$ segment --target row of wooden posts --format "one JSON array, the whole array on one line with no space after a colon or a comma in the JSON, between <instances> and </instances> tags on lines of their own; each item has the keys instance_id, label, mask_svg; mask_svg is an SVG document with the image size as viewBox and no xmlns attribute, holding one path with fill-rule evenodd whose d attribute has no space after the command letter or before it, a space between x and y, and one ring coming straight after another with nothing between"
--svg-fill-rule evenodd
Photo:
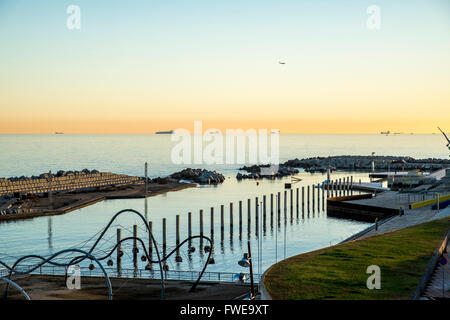
<instances>
[{"instance_id":1,"label":"row of wooden posts","mask_svg":"<svg viewBox=\"0 0 450 320\"><path fill-rule=\"evenodd\" d=\"M300 188L295 188L296 196L296 205L297 219L301 203L302 216L306 209L309 216L310 210L315 211L317 201L317 210L320 211L320 203L324 211L325 201L325 193L327 198L331 197L342 196L353 194L353 176L330 181L329 185L324 183L310 186L301 186L301 202L300 201ZM260 211L263 218L263 227L264 231L266 227L267 205L267 198L264 194L260 204L258 196L255 199L255 233L258 237ZM280 226L281 210L281 192L274 196L272 192L269 197L270 219L271 226L273 226L274 208L276 209L278 224ZM289 189L290 195L290 202L288 206L288 190L284 190L284 218L286 223L288 208L289 206L291 219L293 219L294 205L294 189ZM133 225L133 265L137 269L138 259L138 254L137 225ZM167 221L164 217L162 220L162 257L166 257L167 241ZM243 201L239 201L238 206L238 216L239 238L242 241L243 217ZM120 271L121 265L121 229L117 229L117 270ZM225 224L225 205L220 205L220 224L221 240L223 243L224 238ZM209 237L214 243L215 215L215 207L210 207L210 230ZM234 202L229 203L229 226L230 234L232 237L234 225ZM252 208L251 203L251 199L247 199L247 227L248 235L250 238L251 226L251 212ZM199 235L206 236L204 228L204 209L199 209ZM176 231L175 245L178 246L181 240L180 235L180 215L176 215ZM192 212L188 212L187 222L188 237L192 237ZM148 243L148 252L150 257L153 258L153 245L149 236ZM149 221L150 230L153 234L153 222Z\"/></svg>"}]
</instances>

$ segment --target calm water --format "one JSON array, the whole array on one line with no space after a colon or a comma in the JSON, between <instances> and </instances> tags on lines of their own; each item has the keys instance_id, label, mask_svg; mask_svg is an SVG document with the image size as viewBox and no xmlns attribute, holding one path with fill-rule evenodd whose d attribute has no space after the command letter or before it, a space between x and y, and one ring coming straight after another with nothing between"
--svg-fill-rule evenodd
<instances>
[{"instance_id":1,"label":"calm water","mask_svg":"<svg viewBox=\"0 0 450 320\"><path fill-rule=\"evenodd\" d=\"M150 162L150 177L163 176L186 167L172 164L170 160L170 150L175 143L170 141L170 136L162 135L0 135L0 149L2 153L0 160L0 176L4 177L39 174L51 170L79 170L85 168L143 176L143 162ZM217 264L208 266L209 271L242 271L237 262L246 250L247 240L247 199L252 199L251 240L255 258L258 258L258 241L255 233L254 198L269 195L283 190L283 184L291 178L272 181L262 180L258 187L255 181L236 181L235 176L240 165L199 165L191 167L213 168L227 175L227 180L220 186L202 186L149 198L147 204L148 208L147 219L153 221L155 238L162 243L162 217L167 218L168 245L167 252L175 245L175 215L181 215L181 240L187 236L187 212L193 212L193 235L199 232L199 210L204 209L204 234L210 236L210 206L215 208L215 242L214 257ZM92 237L104 227L115 212L127 208L133 208L145 214L145 204L143 199L105 201L61 216L43 217L31 220L0 224L0 259L9 262L20 256L31 253L47 255L69 247L88 248L93 241ZM353 154L370 154L373 150L378 155L407 155L418 158L447 158L448 154L441 136L437 135L280 135L280 160L318 156ZM269 212L267 216L266 227L262 234L261 272L277 260L337 243L368 226L366 223L328 218L323 210L302 214L301 207L298 218L294 203L294 211L292 221L288 209L286 227L282 215L280 227L271 226ZM132 225L141 223L135 216L128 214L118 218L94 254L100 257L114 246L117 226L123 228L122 237L132 236ZM176 263L172 257L169 262L170 269L187 270L200 270L204 258L197 249L190 258L187 253L187 247L183 247L180 252L184 262ZM293 187L299 187L321 182L325 179L325 175L300 172L299 177L304 180ZM243 200L243 234L239 238L238 213L238 200ZM225 204L225 229L223 243L220 232L220 204ZM229 224L229 202L234 202L234 229L231 235ZM130 267L131 244L125 246L124 267ZM348 172L335 172L332 179L349 176ZM353 173L354 179L367 179L367 173ZM138 234L147 240L147 235L141 225ZM145 266L144 262L139 262L141 267Z\"/></svg>"}]
</instances>

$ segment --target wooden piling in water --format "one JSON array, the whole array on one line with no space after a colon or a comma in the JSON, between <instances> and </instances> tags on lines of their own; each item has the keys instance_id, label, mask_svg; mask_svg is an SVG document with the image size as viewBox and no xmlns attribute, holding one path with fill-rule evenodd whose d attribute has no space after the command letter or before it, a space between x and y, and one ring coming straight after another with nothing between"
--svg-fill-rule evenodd
<instances>
[{"instance_id":1,"label":"wooden piling in water","mask_svg":"<svg viewBox=\"0 0 450 320\"><path fill-rule=\"evenodd\" d=\"M177 247L180 243L180 216L178 215L176 215L176 245Z\"/></svg>"},{"instance_id":2,"label":"wooden piling in water","mask_svg":"<svg viewBox=\"0 0 450 320\"><path fill-rule=\"evenodd\" d=\"M233 203L230 203L230 217L229 215L230 223L230 230L232 233L233 227Z\"/></svg>"},{"instance_id":3,"label":"wooden piling in water","mask_svg":"<svg viewBox=\"0 0 450 320\"><path fill-rule=\"evenodd\" d=\"M200 230L200 235L203 236L203 210L201 209L199 213Z\"/></svg>"},{"instance_id":4,"label":"wooden piling in water","mask_svg":"<svg viewBox=\"0 0 450 320\"><path fill-rule=\"evenodd\" d=\"M176 215L176 248L177 246L176 255L179 256L180 254L180 249L178 247L180 243L180 216L178 215Z\"/></svg>"},{"instance_id":5,"label":"wooden piling in water","mask_svg":"<svg viewBox=\"0 0 450 320\"><path fill-rule=\"evenodd\" d=\"M259 204L258 197L255 197L255 229L256 235L258 234L259 226Z\"/></svg>"},{"instance_id":6,"label":"wooden piling in water","mask_svg":"<svg viewBox=\"0 0 450 320\"><path fill-rule=\"evenodd\" d=\"M264 195L263 198L263 228L265 232L266 226L266 195Z\"/></svg>"},{"instance_id":7,"label":"wooden piling in water","mask_svg":"<svg viewBox=\"0 0 450 320\"><path fill-rule=\"evenodd\" d=\"M137 225L133 225L133 262L134 269L137 269L138 265L138 255L137 248L138 250L137 241L137 236L138 238L137 229Z\"/></svg>"},{"instance_id":8,"label":"wooden piling in water","mask_svg":"<svg viewBox=\"0 0 450 320\"><path fill-rule=\"evenodd\" d=\"M248 199L248 201L247 208L248 206L247 215L247 221L248 233L250 236L251 226L251 199Z\"/></svg>"},{"instance_id":9,"label":"wooden piling in water","mask_svg":"<svg viewBox=\"0 0 450 320\"><path fill-rule=\"evenodd\" d=\"M278 192L278 203L277 207L278 215L279 217L281 213L281 192Z\"/></svg>"},{"instance_id":10,"label":"wooden piling in water","mask_svg":"<svg viewBox=\"0 0 450 320\"><path fill-rule=\"evenodd\" d=\"M263 220L265 224L266 218L266 195L263 195Z\"/></svg>"},{"instance_id":11,"label":"wooden piling in water","mask_svg":"<svg viewBox=\"0 0 450 320\"><path fill-rule=\"evenodd\" d=\"M150 221L148 222L149 226L149 248L148 253L151 261L153 256L153 254L152 256L153 250L153 243L152 239L153 231L153 225L152 221ZM150 268L152 266L151 262L149 261Z\"/></svg>"},{"instance_id":12,"label":"wooden piling in water","mask_svg":"<svg viewBox=\"0 0 450 320\"><path fill-rule=\"evenodd\" d=\"M167 240L166 235L166 218L163 218L162 221L163 222L162 225L163 241L163 258L165 258L166 249L167 245L166 240Z\"/></svg>"},{"instance_id":13,"label":"wooden piling in water","mask_svg":"<svg viewBox=\"0 0 450 320\"><path fill-rule=\"evenodd\" d=\"M318 212L320 212L320 183L318 183L317 186L317 204Z\"/></svg>"},{"instance_id":14,"label":"wooden piling in water","mask_svg":"<svg viewBox=\"0 0 450 320\"><path fill-rule=\"evenodd\" d=\"M192 235L192 213L190 212L188 212L188 237L191 237Z\"/></svg>"},{"instance_id":15,"label":"wooden piling in water","mask_svg":"<svg viewBox=\"0 0 450 320\"><path fill-rule=\"evenodd\" d=\"M277 227L281 226L280 225L280 221L281 211L280 206L281 208L281 194L279 191L276 196L276 220L275 222Z\"/></svg>"},{"instance_id":16,"label":"wooden piling in water","mask_svg":"<svg viewBox=\"0 0 450 320\"><path fill-rule=\"evenodd\" d=\"M330 187L331 181L329 180L327 180L326 190L327 194L327 198L329 197L330 193Z\"/></svg>"},{"instance_id":17,"label":"wooden piling in water","mask_svg":"<svg viewBox=\"0 0 450 320\"><path fill-rule=\"evenodd\" d=\"M270 202L270 206L271 222L271 227L273 224L273 212L274 214L273 207L274 202L273 199L273 193L271 193Z\"/></svg>"},{"instance_id":18,"label":"wooden piling in water","mask_svg":"<svg viewBox=\"0 0 450 320\"><path fill-rule=\"evenodd\" d=\"M223 234L224 230L224 205L221 205L221 234Z\"/></svg>"},{"instance_id":19,"label":"wooden piling in water","mask_svg":"<svg viewBox=\"0 0 450 320\"><path fill-rule=\"evenodd\" d=\"M292 220L293 217L293 189L290 189L290 216Z\"/></svg>"},{"instance_id":20,"label":"wooden piling in water","mask_svg":"<svg viewBox=\"0 0 450 320\"><path fill-rule=\"evenodd\" d=\"M305 204L304 200L305 198L305 189L303 185L302 187L302 214L304 214Z\"/></svg>"},{"instance_id":21,"label":"wooden piling in water","mask_svg":"<svg viewBox=\"0 0 450 320\"><path fill-rule=\"evenodd\" d=\"M239 201L239 239L243 238L242 237L242 201Z\"/></svg>"},{"instance_id":22,"label":"wooden piling in water","mask_svg":"<svg viewBox=\"0 0 450 320\"><path fill-rule=\"evenodd\" d=\"M258 197L256 197L255 214L255 235L258 236L259 232L259 216L260 206L258 202Z\"/></svg>"},{"instance_id":23,"label":"wooden piling in water","mask_svg":"<svg viewBox=\"0 0 450 320\"><path fill-rule=\"evenodd\" d=\"M322 211L324 210L325 206L325 185L326 184L322 183Z\"/></svg>"},{"instance_id":24,"label":"wooden piling in water","mask_svg":"<svg viewBox=\"0 0 450 320\"><path fill-rule=\"evenodd\" d=\"M336 180L338 179L334 180L333 188L334 196L337 197L338 195L338 180Z\"/></svg>"},{"instance_id":25,"label":"wooden piling in water","mask_svg":"<svg viewBox=\"0 0 450 320\"><path fill-rule=\"evenodd\" d=\"M335 195L335 180L332 180L331 183L331 197L334 197Z\"/></svg>"},{"instance_id":26,"label":"wooden piling in water","mask_svg":"<svg viewBox=\"0 0 450 320\"><path fill-rule=\"evenodd\" d=\"M310 211L310 187L308 184L307 189L307 210L309 214Z\"/></svg>"},{"instance_id":27,"label":"wooden piling in water","mask_svg":"<svg viewBox=\"0 0 450 320\"><path fill-rule=\"evenodd\" d=\"M210 210L210 233L211 241L213 241L214 237L214 207L211 207Z\"/></svg>"},{"instance_id":28,"label":"wooden piling in water","mask_svg":"<svg viewBox=\"0 0 450 320\"><path fill-rule=\"evenodd\" d=\"M121 271L121 254L122 250L121 239L121 230L119 227L117 230L117 242L116 255L117 253L116 259L116 263L117 273L120 277Z\"/></svg>"},{"instance_id":29,"label":"wooden piling in water","mask_svg":"<svg viewBox=\"0 0 450 320\"><path fill-rule=\"evenodd\" d=\"M313 184L311 187L312 206L312 210L314 213L315 209L315 188Z\"/></svg>"},{"instance_id":30,"label":"wooden piling in water","mask_svg":"<svg viewBox=\"0 0 450 320\"><path fill-rule=\"evenodd\" d=\"M53 193L52 189L53 185L53 177L51 171L49 171L48 188L48 195L50 207L53 208L54 204L53 197Z\"/></svg>"},{"instance_id":31,"label":"wooden piling in water","mask_svg":"<svg viewBox=\"0 0 450 320\"><path fill-rule=\"evenodd\" d=\"M351 176L350 179L350 187L351 195L353 195L353 176Z\"/></svg>"}]
</instances>

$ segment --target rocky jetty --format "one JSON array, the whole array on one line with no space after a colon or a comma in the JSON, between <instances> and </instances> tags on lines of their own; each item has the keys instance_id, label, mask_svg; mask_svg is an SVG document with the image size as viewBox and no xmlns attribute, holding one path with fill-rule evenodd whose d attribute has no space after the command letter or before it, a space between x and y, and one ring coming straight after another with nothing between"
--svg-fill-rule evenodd
<instances>
[{"instance_id":1,"label":"rocky jetty","mask_svg":"<svg viewBox=\"0 0 450 320\"><path fill-rule=\"evenodd\" d=\"M358 156L346 155L344 156L316 157L303 159L297 159L289 160L282 164L284 166L299 168L304 168L306 171L313 172L317 171L326 172L329 165L332 169L349 170L371 170L373 158L375 170L412 170L417 169L425 171L431 171L443 168L444 167L450 165L450 160L444 159L429 158L427 159L417 159L407 156Z\"/></svg>"},{"instance_id":2,"label":"rocky jetty","mask_svg":"<svg viewBox=\"0 0 450 320\"><path fill-rule=\"evenodd\" d=\"M329 167L331 172L335 170L364 171L371 171L373 159L376 171L384 171L388 169L392 171L409 170L433 171L450 166L450 160L433 158L421 159L417 159L407 156L359 156L345 155L343 156L317 157L298 159L298 158L281 163L277 172L272 175L268 174L261 174L261 169L271 167L267 164L261 165L244 166L239 169L247 172L248 174L238 173L236 177L238 180L245 179L252 179L281 177L295 174L299 172L297 168L301 168L308 172L317 172L326 173Z\"/></svg>"},{"instance_id":3,"label":"rocky jetty","mask_svg":"<svg viewBox=\"0 0 450 320\"><path fill-rule=\"evenodd\" d=\"M299 173L298 169L287 166L279 166L277 172L271 172L270 165L266 164L267 165L261 165L245 166L238 169L248 172L247 174L238 173L236 177L238 180L247 179L253 179L270 178L270 179L293 175ZM261 168L267 168L267 171L261 170Z\"/></svg>"},{"instance_id":4,"label":"rocky jetty","mask_svg":"<svg viewBox=\"0 0 450 320\"><path fill-rule=\"evenodd\" d=\"M200 184L217 184L222 183L225 179L224 175L218 172L214 171L209 171L205 169L196 169L188 168L181 171L174 173L169 176L170 179L179 180L188 180Z\"/></svg>"},{"instance_id":5,"label":"rocky jetty","mask_svg":"<svg viewBox=\"0 0 450 320\"><path fill-rule=\"evenodd\" d=\"M51 177L55 178L79 176L93 174L97 174L101 173L99 171L94 169L92 170L86 169L84 169L80 171L74 170L76 171L68 171L60 170L55 173L44 173L37 176L34 175L30 177L23 176L17 177L4 178L0 178L1 181L5 181L7 180L11 182L26 181L43 179L47 179Z\"/></svg>"}]
</instances>

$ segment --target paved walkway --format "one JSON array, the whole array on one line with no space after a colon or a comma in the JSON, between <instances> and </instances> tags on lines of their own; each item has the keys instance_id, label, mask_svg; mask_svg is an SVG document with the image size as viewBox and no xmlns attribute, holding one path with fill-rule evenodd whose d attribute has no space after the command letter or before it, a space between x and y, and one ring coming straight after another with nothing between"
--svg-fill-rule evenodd
<instances>
[{"instance_id":1,"label":"paved walkway","mask_svg":"<svg viewBox=\"0 0 450 320\"><path fill-rule=\"evenodd\" d=\"M376 196L372 198L365 199L351 200L346 202L351 203L389 208L398 210L400 208L407 209L411 203L424 200L424 195L418 194L412 194L402 193L395 191L387 191L389 192L384 192L376 194Z\"/></svg>"},{"instance_id":2,"label":"paved walkway","mask_svg":"<svg viewBox=\"0 0 450 320\"><path fill-rule=\"evenodd\" d=\"M450 215L450 206L444 209L439 211L433 210L429 207L425 208L410 210L405 210L405 214L402 216L396 216L383 223L379 224L378 230L372 230L366 233L360 237L360 239L387 232L408 227L412 226L429 221L446 217Z\"/></svg>"}]
</instances>

